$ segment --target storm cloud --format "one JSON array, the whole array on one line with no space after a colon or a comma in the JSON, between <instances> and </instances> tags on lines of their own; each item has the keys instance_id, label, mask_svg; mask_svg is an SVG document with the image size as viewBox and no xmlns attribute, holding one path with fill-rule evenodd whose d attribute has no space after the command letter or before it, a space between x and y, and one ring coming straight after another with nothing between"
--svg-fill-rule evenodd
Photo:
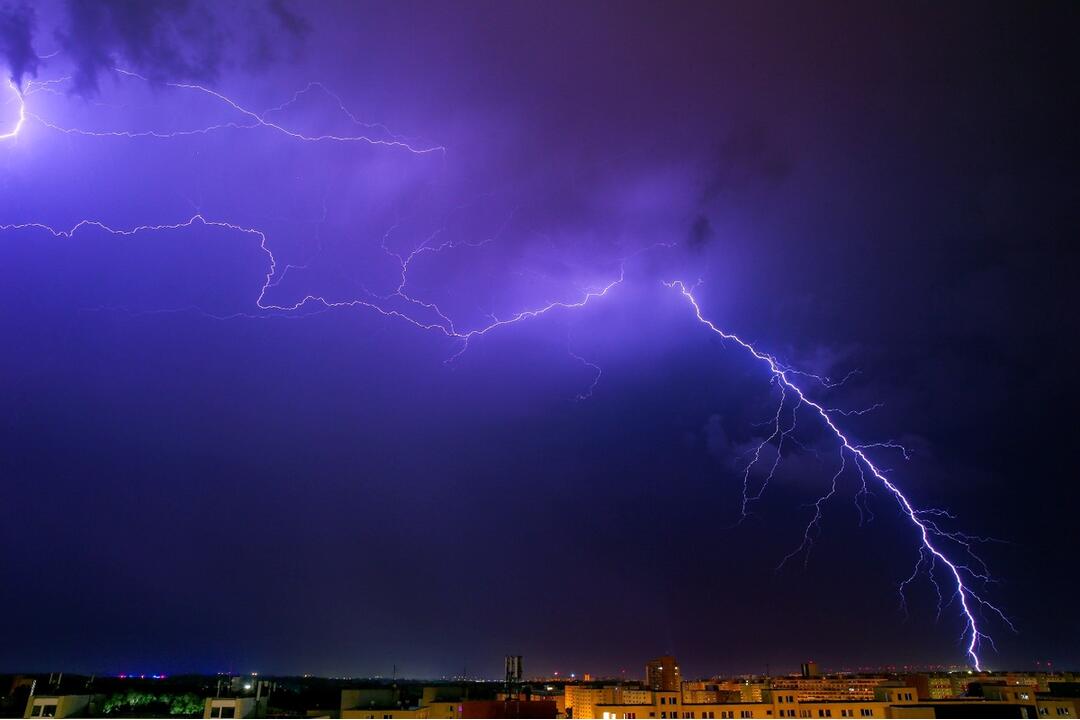
<instances>
[{"instance_id":1,"label":"storm cloud","mask_svg":"<svg viewBox=\"0 0 1080 720\"><path fill-rule=\"evenodd\" d=\"M24 76L36 76L40 61L33 47L33 34L35 26L35 14L33 8L24 4L5 4L0 7L0 53L6 63L11 80L21 86Z\"/></svg>"},{"instance_id":2,"label":"storm cloud","mask_svg":"<svg viewBox=\"0 0 1080 720\"><path fill-rule=\"evenodd\" d=\"M80 95L93 96L99 92L99 75L119 65L158 81L209 81L217 78L224 68L237 65L250 69L264 69L277 60L285 48L295 52L302 44L309 28L305 19L281 0L269 0L263 3L234 5L196 0L66 0L66 19L55 34L64 54L74 67L73 90Z\"/></svg>"}]
</instances>

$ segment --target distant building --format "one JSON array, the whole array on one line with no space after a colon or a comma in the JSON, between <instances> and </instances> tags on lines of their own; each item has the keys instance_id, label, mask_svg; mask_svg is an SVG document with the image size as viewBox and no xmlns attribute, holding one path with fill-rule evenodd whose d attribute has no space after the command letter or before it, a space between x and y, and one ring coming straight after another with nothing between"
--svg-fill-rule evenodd
<instances>
[{"instance_id":1,"label":"distant building","mask_svg":"<svg viewBox=\"0 0 1080 720\"><path fill-rule=\"evenodd\" d=\"M519 655L508 655L504 657L505 673L505 682L509 685L515 684L520 684L523 678L523 656Z\"/></svg>"},{"instance_id":2,"label":"distant building","mask_svg":"<svg viewBox=\"0 0 1080 720\"><path fill-rule=\"evenodd\" d=\"M553 719L557 717L556 702L549 700L512 700L479 700L463 701L460 707L461 713L459 717L464 718L500 718L509 720L526 719Z\"/></svg>"},{"instance_id":3,"label":"distant building","mask_svg":"<svg viewBox=\"0 0 1080 720\"><path fill-rule=\"evenodd\" d=\"M344 719L385 720L420 719L431 720L456 720L460 718L556 718L558 714L556 701L549 699L536 700L504 697L496 700L462 700L463 688L459 687L424 687L418 704L406 705L400 701L393 688L379 688L368 690L342 690L342 709L339 717Z\"/></svg>"},{"instance_id":4,"label":"distant building","mask_svg":"<svg viewBox=\"0 0 1080 720\"><path fill-rule=\"evenodd\" d=\"M954 697L960 694L956 689L953 678L947 675L923 674L904 675L903 680L917 689L919 700L936 700Z\"/></svg>"},{"instance_id":5,"label":"distant building","mask_svg":"<svg viewBox=\"0 0 1080 720\"><path fill-rule=\"evenodd\" d=\"M675 658L671 656L662 656L647 663L645 671L645 683L647 688L654 691L675 692L681 692L681 674Z\"/></svg>"},{"instance_id":6,"label":"distant building","mask_svg":"<svg viewBox=\"0 0 1080 720\"><path fill-rule=\"evenodd\" d=\"M871 700L875 698L876 689L882 684L890 682L890 678L883 676L870 676L839 675L826 677L805 677L795 676L772 678L771 689L789 691L796 699L804 701L817 700L825 701L834 700ZM752 699L744 696L744 700Z\"/></svg>"},{"instance_id":7,"label":"distant building","mask_svg":"<svg viewBox=\"0 0 1080 720\"><path fill-rule=\"evenodd\" d=\"M991 701L1021 703L1034 703L1038 684L1010 684L1004 682L979 682L970 684L968 690L970 695L984 698Z\"/></svg>"},{"instance_id":8,"label":"distant building","mask_svg":"<svg viewBox=\"0 0 1080 720\"><path fill-rule=\"evenodd\" d=\"M818 664L812 660L801 664L801 674L803 678L814 678L821 677L821 673Z\"/></svg>"}]
</instances>

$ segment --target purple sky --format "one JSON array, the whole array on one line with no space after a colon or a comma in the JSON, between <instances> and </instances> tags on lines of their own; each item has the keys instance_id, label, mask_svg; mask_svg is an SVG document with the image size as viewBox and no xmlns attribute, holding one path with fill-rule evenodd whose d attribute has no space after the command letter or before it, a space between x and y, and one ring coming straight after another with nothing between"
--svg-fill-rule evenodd
<instances>
[{"instance_id":1,"label":"purple sky","mask_svg":"<svg viewBox=\"0 0 1080 720\"><path fill-rule=\"evenodd\" d=\"M873 455L919 506L953 510L949 528L1008 541L979 548L998 580L984 594L1009 613L1019 633L986 619L1000 652L983 651L988 666L1080 665L1080 622L1073 611L1077 489L1068 463L1072 434L1077 207L1077 6L679 3L249 3L46 2L0 9L0 59L24 95L0 86L0 136L27 120L0 148L0 375L0 480L0 610L10 619L0 669L126 672L244 671L433 676L461 672L497 675L502 654L524 653L529 672L639 673L646 658L672 651L690 675L792 668L810 656L829 667L965 662L955 603L937 619L933 587L924 575L910 587L906 620L897 590L918 559L917 536L879 488L868 501L874 520L859 524L854 473L843 475L809 559L774 568L794 547L836 468L835 450L812 417L804 417L768 491L739 525L745 455L767 436L778 394L759 362L707 332L667 280L690 283L709 318L799 368L836 378L860 370L843 388L814 390L827 407L882 409L842 420L854 439L905 443L912 459L885 450ZM455 337L554 303L574 303L623 276L605 296L497 328L464 344ZM67 231L86 219L116 230L182 224L123 236L91 224L60 238L29 222ZM399 259L424 246L409 264L404 289Z\"/></svg>"}]
</instances>

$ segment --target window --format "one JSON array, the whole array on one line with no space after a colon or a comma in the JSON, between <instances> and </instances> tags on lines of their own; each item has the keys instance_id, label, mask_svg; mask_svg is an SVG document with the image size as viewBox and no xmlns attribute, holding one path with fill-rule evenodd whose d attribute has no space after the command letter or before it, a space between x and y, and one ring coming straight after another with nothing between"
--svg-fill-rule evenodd
<instances>
[{"instance_id":1,"label":"window","mask_svg":"<svg viewBox=\"0 0 1080 720\"><path fill-rule=\"evenodd\" d=\"M55 717L56 713L57 705L55 704L47 704L45 705L41 705L42 710L41 715L43 717Z\"/></svg>"},{"instance_id":2,"label":"window","mask_svg":"<svg viewBox=\"0 0 1080 720\"><path fill-rule=\"evenodd\" d=\"M660 704L662 705L666 704L666 698L665 696L661 696L660 699Z\"/></svg>"},{"instance_id":3,"label":"window","mask_svg":"<svg viewBox=\"0 0 1080 720\"><path fill-rule=\"evenodd\" d=\"M227 706L222 706L220 718L234 718L236 713L236 707L232 705Z\"/></svg>"}]
</instances>

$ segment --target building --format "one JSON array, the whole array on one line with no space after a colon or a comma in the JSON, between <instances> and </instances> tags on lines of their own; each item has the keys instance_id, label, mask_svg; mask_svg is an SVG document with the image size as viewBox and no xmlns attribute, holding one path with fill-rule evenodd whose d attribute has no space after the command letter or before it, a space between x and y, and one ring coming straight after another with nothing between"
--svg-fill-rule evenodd
<instances>
[{"instance_id":1,"label":"building","mask_svg":"<svg viewBox=\"0 0 1080 720\"><path fill-rule=\"evenodd\" d=\"M617 705L647 705L652 703L653 692L638 686L565 684L564 689L564 713L567 718L596 718L596 707L604 704Z\"/></svg>"},{"instance_id":2,"label":"building","mask_svg":"<svg viewBox=\"0 0 1080 720\"><path fill-rule=\"evenodd\" d=\"M893 718L1053 718L1057 720L1077 720L1080 709L1080 688L1065 690L1064 683L1051 685L1059 694L1036 692L1037 685L1009 684L1003 681L971 683L978 694L930 701L920 698L920 691L915 683L881 680L870 698L802 699L795 690L764 689L761 701L690 702L687 693L654 692L651 702L634 704L597 703L594 707L595 717L601 720L770 720L794 718L844 719Z\"/></svg>"},{"instance_id":3,"label":"building","mask_svg":"<svg viewBox=\"0 0 1080 720\"><path fill-rule=\"evenodd\" d=\"M253 718L257 716L257 706L256 697L220 697L206 698L203 717L208 718Z\"/></svg>"},{"instance_id":4,"label":"building","mask_svg":"<svg viewBox=\"0 0 1080 720\"><path fill-rule=\"evenodd\" d=\"M681 692L681 675L676 659L672 656L662 656L647 663L645 671L645 684L647 688L654 691L675 692Z\"/></svg>"},{"instance_id":5,"label":"building","mask_svg":"<svg viewBox=\"0 0 1080 720\"><path fill-rule=\"evenodd\" d=\"M955 697L961 694L954 686L954 679L947 675L921 673L923 674L904 675L903 681L917 688L919 700L935 700Z\"/></svg>"},{"instance_id":6,"label":"building","mask_svg":"<svg viewBox=\"0 0 1080 720\"><path fill-rule=\"evenodd\" d=\"M801 674L803 678L816 678L821 676L821 672L817 663L812 660L801 664Z\"/></svg>"},{"instance_id":7,"label":"building","mask_svg":"<svg viewBox=\"0 0 1080 720\"><path fill-rule=\"evenodd\" d=\"M462 687L452 686L433 686L423 688L418 702L411 704L404 701L398 687L383 687L359 689L346 689L341 691L341 718L383 719L398 718L435 718L450 719L463 717L461 703L463 692Z\"/></svg>"},{"instance_id":8,"label":"building","mask_svg":"<svg viewBox=\"0 0 1080 720\"><path fill-rule=\"evenodd\" d=\"M596 706L596 717L605 720L773 720L780 718L823 718L831 720L882 718L933 718L1038 717L1051 717L1059 705L1036 708L1035 704L1012 702L999 702L978 698L969 698L931 703L920 702L916 687L897 683L880 686L873 699L823 700L800 700L794 693L766 690L760 702L687 703L676 693L654 693L654 701L649 705L601 704ZM1071 717L1057 713L1056 718Z\"/></svg>"},{"instance_id":9,"label":"building","mask_svg":"<svg viewBox=\"0 0 1080 720\"><path fill-rule=\"evenodd\" d=\"M90 695L29 695L23 718L29 718L50 717L61 718L84 715L90 700Z\"/></svg>"},{"instance_id":10,"label":"building","mask_svg":"<svg viewBox=\"0 0 1080 720\"><path fill-rule=\"evenodd\" d=\"M782 690L794 695L797 699L807 701L813 700L828 701L855 700L873 700L877 689L880 685L890 682L890 678L885 676L836 675L824 677L807 677L801 676L773 678L771 682L771 689Z\"/></svg>"},{"instance_id":11,"label":"building","mask_svg":"<svg viewBox=\"0 0 1080 720\"><path fill-rule=\"evenodd\" d=\"M465 701L461 703L461 718L498 718L510 720L523 719L553 719L557 717L556 702L549 700L524 700L510 699L508 700L479 700Z\"/></svg>"},{"instance_id":12,"label":"building","mask_svg":"<svg viewBox=\"0 0 1080 720\"><path fill-rule=\"evenodd\" d=\"M1074 720L1080 716L1080 698L1058 697L1040 694L1036 700L1036 704L1040 718L1053 718L1057 720Z\"/></svg>"}]
</instances>

